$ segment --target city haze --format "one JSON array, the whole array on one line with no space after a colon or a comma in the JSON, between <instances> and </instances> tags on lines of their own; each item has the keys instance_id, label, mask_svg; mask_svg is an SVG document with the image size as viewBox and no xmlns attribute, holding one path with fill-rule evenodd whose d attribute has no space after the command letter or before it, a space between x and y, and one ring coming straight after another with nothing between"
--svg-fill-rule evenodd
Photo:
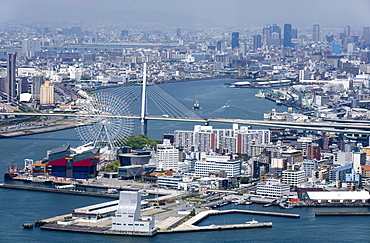
<instances>
[{"instance_id":1,"label":"city haze","mask_svg":"<svg viewBox=\"0 0 370 243\"><path fill-rule=\"evenodd\" d=\"M370 2L365 0L347 1L343 0L307 1L281 0L277 1L269 0L213 0L197 1L193 0L181 1L157 0L159 1L135 0L120 1L116 0L106 1L88 1L84 0L76 1L66 0L62 1L46 0L33 1L19 0L1 0L0 20L5 21L32 21L55 22L65 21L74 23L78 22L93 23L145 24L149 23L179 25L177 26L192 25L216 25L245 26L262 25L268 23L292 23L297 26L309 26L316 22L329 27L336 27L345 25L360 26L367 26L370 21Z\"/></svg>"}]
</instances>

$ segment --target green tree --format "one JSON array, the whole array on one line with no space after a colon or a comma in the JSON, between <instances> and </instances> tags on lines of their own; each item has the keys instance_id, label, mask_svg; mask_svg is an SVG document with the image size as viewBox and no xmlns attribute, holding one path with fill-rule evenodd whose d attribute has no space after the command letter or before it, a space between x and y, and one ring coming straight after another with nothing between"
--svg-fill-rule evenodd
<instances>
[{"instance_id":1,"label":"green tree","mask_svg":"<svg viewBox=\"0 0 370 243\"><path fill-rule=\"evenodd\" d=\"M195 209L193 208L190 213L190 216L195 216L196 214Z\"/></svg>"},{"instance_id":2,"label":"green tree","mask_svg":"<svg viewBox=\"0 0 370 243\"><path fill-rule=\"evenodd\" d=\"M242 184L246 184L249 183L250 178L248 177L243 177L240 179L240 183Z\"/></svg>"},{"instance_id":3,"label":"green tree","mask_svg":"<svg viewBox=\"0 0 370 243\"><path fill-rule=\"evenodd\" d=\"M138 136L129 136L127 141L124 145L129 146L133 149L142 149L144 146L149 145L155 148L156 146L159 142L158 140L149 139L148 137L142 134Z\"/></svg>"},{"instance_id":4,"label":"green tree","mask_svg":"<svg viewBox=\"0 0 370 243\"><path fill-rule=\"evenodd\" d=\"M117 160L115 161L110 163L105 166L104 165L101 169L101 171L110 172L117 172L118 168L119 166L120 168L120 164L119 160Z\"/></svg>"}]
</instances>

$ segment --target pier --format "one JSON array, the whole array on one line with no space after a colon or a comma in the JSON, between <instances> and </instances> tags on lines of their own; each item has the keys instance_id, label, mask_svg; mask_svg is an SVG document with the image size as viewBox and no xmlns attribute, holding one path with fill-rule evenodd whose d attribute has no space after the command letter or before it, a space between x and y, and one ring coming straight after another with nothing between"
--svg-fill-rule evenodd
<instances>
[{"instance_id":1,"label":"pier","mask_svg":"<svg viewBox=\"0 0 370 243\"><path fill-rule=\"evenodd\" d=\"M315 216L370 216L370 212L317 212L316 211Z\"/></svg>"},{"instance_id":2,"label":"pier","mask_svg":"<svg viewBox=\"0 0 370 243\"><path fill-rule=\"evenodd\" d=\"M25 186L9 184L0 184L0 188L15 189L22 190L37 191L46 192L59 193L77 195L88 196L103 197L116 199L120 198L118 194L98 193L94 192L79 191L62 189L52 188L39 187Z\"/></svg>"}]
</instances>

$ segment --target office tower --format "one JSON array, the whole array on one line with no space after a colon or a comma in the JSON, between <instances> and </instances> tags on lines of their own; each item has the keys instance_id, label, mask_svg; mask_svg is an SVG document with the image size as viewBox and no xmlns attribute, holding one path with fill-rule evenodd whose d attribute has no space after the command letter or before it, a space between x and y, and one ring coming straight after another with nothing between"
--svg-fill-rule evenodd
<instances>
[{"instance_id":1,"label":"office tower","mask_svg":"<svg viewBox=\"0 0 370 243\"><path fill-rule=\"evenodd\" d=\"M16 97L15 90L15 85L16 65L16 53L8 53L7 56L7 73L6 86L7 102L11 102L14 101L15 95Z\"/></svg>"},{"instance_id":2,"label":"office tower","mask_svg":"<svg viewBox=\"0 0 370 243\"><path fill-rule=\"evenodd\" d=\"M177 38L181 38L182 36L181 30L179 27L176 31L176 34Z\"/></svg>"},{"instance_id":3,"label":"office tower","mask_svg":"<svg viewBox=\"0 0 370 243\"><path fill-rule=\"evenodd\" d=\"M216 50L220 52L224 51L223 50L223 42L221 41L217 41L216 46Z\"/></svg>"},{"instance_id":4,"label":"office tower","mask_svg":"<svg viewBox=\"0 0 370 243\"><path fill-rule=\"evenodd\" d=\"M231 45L233 50L234 50L234 49L239 47L239 32L233 32L232 35Z\"/></svg>"},{"instance_id":5,"label":"office tower","mask_svg":"<svg viewBox=\"0 0 370 243\"><path fill-rule=\"evenodd\" d=\"M349 26L345 26L344 33L346 37L351 37L351 27Z\"/></svg>"},{"instance_id":6,"label":"office tower","mask_svg":"<svg viewBox=\"0 0 370 243\"><path fill-rule=\"evenodd\" d=\"M330 35L326 35L326 40L329 44L330 43L334 41L334 35L332 34Z\"/></svg>"},{"instance_id":7,"label":"office tower","mask_svg":"<svg viewBox=\"0 0 370 243\"><path fill-rule=\"evenodd\" d=\"M121 37L129 36L128 35L128 30L122 30L121 33Z\"/></svg>"},{"instance_id":8,"label":"office tower","mask_svg":"<svg viewBox=\"0 0 370 243\"><path fill-rule=\"evenodd\" d=\"M267 46L269 45L269 41L271 33L271 31L270 27L267 26L263 28L263 43L266 47Z\"/></svg>"},{"instance_id":9,"label":"office tower","mask_svg":"<svg viewBox=\"0 0 370 243\"><path fill-rule=\"evenodd\" d=\"M41 84L40 95L40 105L50 105L54 104L54 86L52 85L50 85L50 81L46 81L42 86Z\"/></svg>"},{"instance_id":10,"label":"office tower","mask_svg":"<svg viewBox=\"0 0 370 243\"><path fill-rule=\"evenodd\" d=\"M292 28L292 36L291 34L292 39L298 39L298 32L297 28Z\"/></svg>"},{"instance_id":11,"label":"office tower","mask_svg":"<svg viewBox=\"0 0 370 243\"><path fill-rule=\"evenodd\" d=\"M291 47L292 45L291 40L292 32L292 28L291 24L285 24L284 27L284 47Z\"/></svg>"},{"instance_id":12,"label":"office tower","mask_svg":"<svg viewBox=\"0 0 370 243\"><path fill-rule=\"evenodd\" d=\"M320 26L318 24L314 24L316 25L313 25L313 29L312 36L313 42L319 42L320 40Z\"/></svg>"},{"instance_id":13,"label":"office tower","mask_svg":"<svg viewBox=\"0 0 370 243\"><path fill-rule=\"evenodd\" d=\"M363 27L363 35L364 45L370 45L370 27Z\"/></svg>"},{"instance_id":14,"label":"office tower","mask_svg":"<svg viewBox=\"0 0 370 243\"><path fill-rule=\"evenodd\" d=\"M257 49L262 47L262 36L260 35L255 35L253 38L253 49L256 50L257 50Z\"/></svg>"},{"instance_id":15,"label":"office tower","mask_svg":"<svg viewBox=\"0 0 370 243\"><path fill-rule=\"evenodd\" d=\"M32 78L32 91L31 89L32 96L35 101L40 101L40 94L41 86L43 83L43 76L35 76L33 77Z\"/></svg>"},{"instance_id":16,"label":"office tower","mask_svg":"<svg viewBox=\"0 0 370 243\"><path fill-rule=\"evenodd\" d=\"M162 144L158 144L157 147L157 163L158 161L157 167L165 170L169 170L171 169L176 171L178 170L179 154L179 150L177 149L172 145L171 146L170 140L166 139L165 139Z\"/></svg>"},{"instance_id":17,"label":"office tower","mask_svg":"<svg viewBox=\"0 0 370 243\"><path fill-rule=\"evenodd\" d=\"M81 27L71 27L70 33L73 35L77 36L78 37L82 37L82 31Z\"/></svg>"},{"instance_id":18,"label":"office tower","mask_svg":"<svg viewBox=\"0 0 370 243\"><path fill-rule=\"evenodd\" d=\"M274 34L272 33L277 33L278 35L278 39L281 39L281 28L276 24L272 24L270 27L270 35Z\"/></svg>"},{"instance_id":19,"label":"office tower","mask_svg":"<svg viewBox=\"0 0 370 243\"><path fill-rule=\"evenodd\" d=\"M39 39L35 38L31 40L30 39L26 39L22 41L22 56L30 58L37 56L41 50L41 42Z\"/></svg>"},{"instance_id":20,"label":"office tower","mask_svg":"<svg viewBox=\"0 0 370 243\"><path fill-rule=\"evenodd\" d=\"M28 91L28 78L26 77L20 77L17 81L17 94L18 98L22 93L27 93Z\"/></svg>"}]
</instances>

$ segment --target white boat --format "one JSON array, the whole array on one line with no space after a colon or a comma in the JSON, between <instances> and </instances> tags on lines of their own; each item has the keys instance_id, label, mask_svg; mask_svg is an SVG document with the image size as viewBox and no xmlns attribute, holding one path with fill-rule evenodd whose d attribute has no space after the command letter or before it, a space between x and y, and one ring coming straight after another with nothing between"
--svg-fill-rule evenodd
<instances>
[{"instance_id":1,"label":"white boat","mask_svg":"<svg viewBox=\"0 0 370 243\"><path fill-rule=\"evenodd\" d=\"M54 186L58 189L62 189L75 188L75 185L62 185L58 186Z\"/></svg>"},{"instance_id":2,"label":"white boat","mask_svg":"<svg viewBox=\"0 0 370 243\"><path fill-rule=\"evenodd\" d=\"M200 109L200 105L198 101L196 99L196 101L193 106L193 109L196 110Z\"/></svg>"},{"instance_id":3,"label":"white boat","mask_svg":"<svg viewBox=\"0 0 370 243\"><path fill-rule=\"evenodd\" d=\"M261 91L263 90L260 90L259 93L255 94L255 97L257 97L261 99L263 99L267 96L264 95L266 94Z\"/></svg>"},{"instance_id":4,"label":"white boat","mask_svg":"<svg viewBox=\"0 0 370 243\"><path fill-rule=\"evenodd\" d=\"M109 188L107 191L108 194L114 194L118 193L118 190L113 188Z\"/></svg>"},{"instance_id":5,"label":"white boat","mask_svg":"<svg viewBox=\"0 0 370 243\"><path fill-rule=\"evenodd\" d=\"M258 224L258 220L257 222L254 218L252 221L247 221L246 224Z\"/></svg>"},{"instance_id":6,"label":"white boat","mask_svg":"<svg viewBox=\"0 0 370 243\"><path fill-rule=\"evenodd\" d=\"M221 107L221 108L225 108L230 107L227 102L226 104Z\"/></svg>"}]
</instances>

